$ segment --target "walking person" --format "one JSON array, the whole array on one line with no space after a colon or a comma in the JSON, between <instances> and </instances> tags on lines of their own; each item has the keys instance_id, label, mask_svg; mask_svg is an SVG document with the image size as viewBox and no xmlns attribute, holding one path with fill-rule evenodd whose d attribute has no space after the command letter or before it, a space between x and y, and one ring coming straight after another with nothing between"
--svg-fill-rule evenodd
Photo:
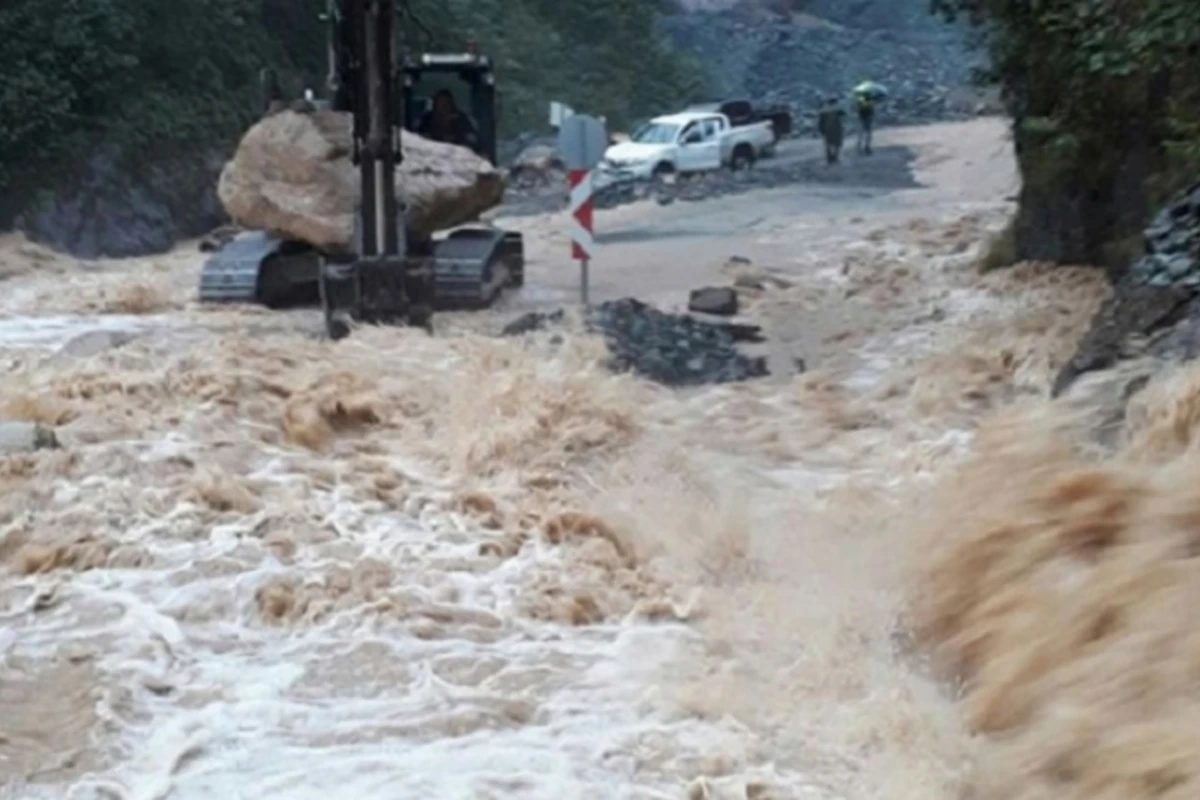
<instances>
[{"instance_id":1,"label":"walking person","mask_svg":"<svg viewBox=\"0 0 1200 800\"><path fill-rule=\"evenodd\" d=\"M826 100L818 115L818 132L824 141L827 164L832 165L838 163L844 140L844 122L845 112L840 106L838 98L830 95Z\"/></svg>"},{"instance_id":2,"label":"walking person","mask_svg":"<svg viewBox=\"0 0 1200 800\"><path fill-rule=\"evenodd\" d=\"M857 144L858 151L869 156L872 151L872 137L875 108L875 99L869 92L858 92L857 97L857 108L859 120L859 132Z\"/></svg>"},{"instance_id":3,"label":"walking person","mask_svg":"<svg viewBox=\"0 0 1200 800\"><path fill-rule=\"evenodd\" d=\"M864 81L854 88L854 93L856 97L859 122L858 151L868 155L872 153L872 136L876 105L878 101L886 98L887 92L883 86L872 81Z\"/></svg>"}]
</instances>

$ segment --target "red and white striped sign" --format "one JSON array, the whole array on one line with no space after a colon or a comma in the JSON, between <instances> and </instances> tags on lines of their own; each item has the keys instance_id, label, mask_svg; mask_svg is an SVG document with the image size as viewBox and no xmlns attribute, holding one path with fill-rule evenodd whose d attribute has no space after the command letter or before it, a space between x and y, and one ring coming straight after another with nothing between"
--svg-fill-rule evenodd
<instances>
[{"instance_id":1,"label":"red and white striped sign","mask_svg":"<svg viewBox=\"0 0 1200 800\"><path fill-rule=\"evenodd\" d=\"M593 205L592 201L593 187L592 172L588 170L569 170L568 175L570 190L569 210L571 215L569 226L572 243L572 257L577 260L590 260L594 242L593 235Z\"/></svg>"}]
</instances>

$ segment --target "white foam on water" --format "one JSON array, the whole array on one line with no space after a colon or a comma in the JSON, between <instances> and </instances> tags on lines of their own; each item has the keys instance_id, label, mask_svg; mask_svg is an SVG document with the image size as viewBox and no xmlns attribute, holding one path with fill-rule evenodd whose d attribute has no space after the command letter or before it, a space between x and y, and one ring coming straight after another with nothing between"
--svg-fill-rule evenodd
<instances>
[{"instance_id":1,"label":"white foam on water","mask_svg":"<svg viewBox=\"0 0 1200 800\"><path fill-rule=\"evenodd\" d=\"M273 629L238 617L261 580L281 568L268 560L247 571L185 582L184 575L198 563L232 556L246 524L188 545L158 541L146 531L131 530L129 539L146 543L160 566L158 570L99 571L82 575L59 597L61 611L40 619L36 629L23 631L15 649L32 658L71 641L104 640L97 664L122 691L131 691L144 720L123 723L123 762L107 773L78 782L71 797L99 796L111 786L128 798L365 798L471 798L511 792L533 798L646 796L637 791L671 792L679 784L668 768L659 779L637 775L638 752L646 738L664 737L680 750L665 757L668 763L723 740L737 741L746 735L730 722L679 722L647 711L646 687L696 636L685 627L622 623L577 631L507 618L515 583L538 561L554 560L554 553L530 549L490 575L444 572L428 566L440 559L462 558L464 545L402 517L370 515L346 507L334 511L356 519L338 526L367 557L410 564L430 605L450 586L461 596L458 613L478 613L496 629L467 626L462 632L485 636L422 640L396 623L355 610L304 630ZM438 677L443 661L493 665L494 674L473 686ZM170 685L170 694L159 699L149 685ZM323 564L316 556L305 564L311 577ZM175 617L191 613L205 619L182 624ZM195 708L176 698L204 697ZM100 619L79 623L101 608Z\"/></svg>"},{"instance_id":2,"label":"white foam on water","mask_svg":"<svg viewBox=\"0 0 1200 800\"><path fill-rule=\"evenodd\" d=\"M94 332L135 333L165 327L176 327L179 323L168 314L144 315L126 315L114 314L91 316L57 315L35 316L0 316L0 345L9 348L59 348L75 337Z\"/></svg>"}]
</instances>

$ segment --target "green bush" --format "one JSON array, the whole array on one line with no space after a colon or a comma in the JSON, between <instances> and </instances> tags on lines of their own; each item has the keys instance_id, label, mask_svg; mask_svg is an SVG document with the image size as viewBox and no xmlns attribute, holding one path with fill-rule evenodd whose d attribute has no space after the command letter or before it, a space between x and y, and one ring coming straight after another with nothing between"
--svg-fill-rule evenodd
<instances>
[{"instance_id":1,"label":"green bush","mask_svg":"<svg viewBox=\"0 0 1200 800\"><path fill-rule=\"evenodd\" d=\"M1127 243L1157 205L1179 187L1195 180L1200 161L1200 17L1194 0L932 0L933 9L951 18L967 16L991 49L992 68L986 79L1001 85L1014 119L1014 134L1024 183L1015 241L1018 255L1098 263L1127 258Z\"/></svg>"}]
</instances>

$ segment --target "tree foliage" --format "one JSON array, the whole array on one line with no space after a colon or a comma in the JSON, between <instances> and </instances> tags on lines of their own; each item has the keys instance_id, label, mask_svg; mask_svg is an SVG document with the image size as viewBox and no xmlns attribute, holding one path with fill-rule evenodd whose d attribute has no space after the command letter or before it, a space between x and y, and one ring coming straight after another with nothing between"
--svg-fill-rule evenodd
<instances>
[{"instance_id":1,"label":"tree foliage","mask_svg":"<svg viewBox=\"0 0 1200 800\"><path fill-rule=\"evenodd\" d=\"M261 109L257 74L263 66L275 66L288 93L322 86L326 68L325 33L320 17L326 0L39 0L5 0L0 11L0 149L0 186L12 190L20 179L44 180L48 169L84 156L99 143L111 143L140 160L159 152L182 153L227 145ZM659 0L406 0L402 31L405 43L410 47L460 49L469 37L496 59L503 126L509 133L537 126L544 120L548 100L562 100L619 122L653 109L656 103L673 102L695 89L697 71L662 47L652 31Z\"/></svg>"},{"instance_id":2,"label":"tree foliage","mask_svg":"<svg viewBox=\"0 0 1200 800\"><path fill-rule=\"evenodd\" d=\"M1015 121L1015 135L1025 183L1023 212L1046 214L1045 193L1057 193L1072 200L1076 219L1062 223L1062 235L1075 235L1082 248L1065 248L1067 257L1105 260L1103 246L1134 233L1154 203L1183 183L1194 181L1200 165L1200 17L1195 0L931 0L933 10L951 18L966 16L990 46L993 61L989 77L1003 86Z\"/></svg>"}]
</instances>

